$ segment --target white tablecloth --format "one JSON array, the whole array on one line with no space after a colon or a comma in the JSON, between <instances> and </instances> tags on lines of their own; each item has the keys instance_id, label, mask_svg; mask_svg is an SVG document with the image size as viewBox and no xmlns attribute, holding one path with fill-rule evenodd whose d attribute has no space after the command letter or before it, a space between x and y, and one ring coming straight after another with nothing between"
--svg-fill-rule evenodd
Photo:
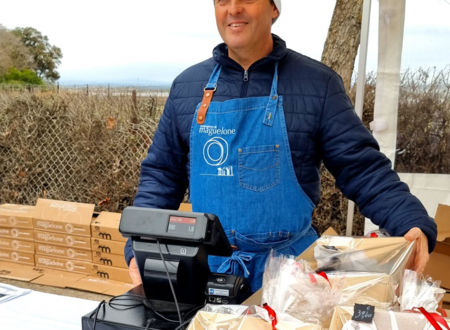
<instances>
[{"instance_id":1,"label":"white tablecloth","mask_svg":"<svg viewBox=\"0 0 450 330\"><path fill-rule=\"evenodd\" d=\"M69 297L35 291L31 291L30 293L0 304L0 329L11 330L73 330L77 330L81 329L81 317L96 308L99 302L90 300Z\"/></svg>"}]
</instances>

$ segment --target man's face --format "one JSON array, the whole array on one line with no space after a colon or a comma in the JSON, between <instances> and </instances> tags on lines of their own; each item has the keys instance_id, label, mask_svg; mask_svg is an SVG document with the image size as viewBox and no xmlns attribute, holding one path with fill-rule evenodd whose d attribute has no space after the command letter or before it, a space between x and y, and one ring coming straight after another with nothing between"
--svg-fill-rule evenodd
<instances>
[{"instance_id":1,"label":"man's face","mask_svg":"<svg viewBox=\"0 0 450 330\"><path fill-rule=\"evenodd\" d=\"M238 52L242 50L248 51L257 50L263 45L271 40L271 28L272 22L279 14L275 6L268 0L215 0L215 13L218 30L222 38L227 45L230 51L234 52Z\"/></svg>"}]
</instances>

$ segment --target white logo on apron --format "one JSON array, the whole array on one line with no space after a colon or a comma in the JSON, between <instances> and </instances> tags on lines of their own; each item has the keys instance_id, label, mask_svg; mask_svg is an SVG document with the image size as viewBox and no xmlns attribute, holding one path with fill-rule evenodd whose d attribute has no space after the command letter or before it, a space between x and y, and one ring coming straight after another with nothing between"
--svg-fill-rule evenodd
<instances>
[{"instance_id":1,"label":"white logo on apron","mask_svg":"<svg viewBox=\"0 0 450 330\"><path fill-rule=\"evenodd\" d=\"M228 144L226 140L220 137L214 137L207 141L204 146L203 151L203 156L206 163L211 166L219 166L225 163L228 157Z\"/></svg>"}]
</instances>

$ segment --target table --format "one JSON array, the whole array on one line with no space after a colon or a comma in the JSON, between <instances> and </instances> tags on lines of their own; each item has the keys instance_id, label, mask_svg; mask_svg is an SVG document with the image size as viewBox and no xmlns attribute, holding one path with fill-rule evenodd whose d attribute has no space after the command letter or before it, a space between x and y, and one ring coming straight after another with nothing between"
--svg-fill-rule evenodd
<instances>
[{"instance_id":1,"label":"table","mask_svg":"<svg viewBox=\"0 0 450 330\"><path fill-rule=\"evenodd\" d=\"M81 329L81 317L96 308L99 302L91 300L64 296L31 290L29 293L0 304L0 328L11 330L72 330L77 330Z\"/></svg>"}]
</instances>

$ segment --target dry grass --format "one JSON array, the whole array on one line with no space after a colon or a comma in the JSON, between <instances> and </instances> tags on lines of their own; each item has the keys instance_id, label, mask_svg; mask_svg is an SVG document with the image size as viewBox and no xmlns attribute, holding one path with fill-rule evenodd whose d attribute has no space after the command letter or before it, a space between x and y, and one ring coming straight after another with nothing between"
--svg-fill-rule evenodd
<instances>
[{"instance_id":1,"label":"dry grass","mask_svg":"<svg viewBox=\"0 0 450 330\"><path fill-rule=\"evenodd\" d=\"M7 202L33 204L38 197L43 197L73 201L97 203L97 210L119 211L133 201L139 177L139 168L150 144L165 101L165 95L147 95L138 91L135 100L128 89L88 89L82 88L75 90L61 90L58 94L55 90L33 91L0 91L0 203ZM396 170L405 172L450 173L450 149L448 141L450 130L450 69L441 71L429 70L409 71L402 75L398 125L399 129ZM345 233L347 202L335 186L335 181L326 170L322 169L322 199L314 214L313 222L321 233L331 225L341 234ZM375 78L372 74L367 81L363 114L363 121L367 127L372 118L375 95ZM362 235L364 217L357 211L353 229L353 235Z\"/></svg>"}]
</instances>

